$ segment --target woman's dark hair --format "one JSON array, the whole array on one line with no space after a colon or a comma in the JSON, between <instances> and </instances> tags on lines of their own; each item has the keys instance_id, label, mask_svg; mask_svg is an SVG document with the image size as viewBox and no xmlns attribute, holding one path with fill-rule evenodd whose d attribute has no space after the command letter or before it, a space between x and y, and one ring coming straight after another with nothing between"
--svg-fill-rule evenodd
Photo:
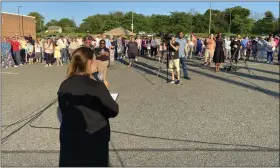
<instances>
[{"instance_id":1,"label":"woman's dark hair","mask_svg":"<svg viewBox=\"0 0 280 168\"><path fill-rule=\"evenodd\" d=\"M75 74L90 75L90 73L88 67L88 60L93 60L94 56L94 54L93 50L87 47L81 47L77 49L76 49L73 53L71 57L71 61L67 71L67 76L69 77Z\"/></svg>"},{"instance_id":2,"label":"woman's dark hair","mask_svg":"<svg viewBox=\"0 0 280 168\"><path fill-rule=\"evenodd\" d=\"M101 42L104 42L105 44L105 40L101 39L103 40L100 40L99 44L101 44Z\"/></svg>"}]
</instances>

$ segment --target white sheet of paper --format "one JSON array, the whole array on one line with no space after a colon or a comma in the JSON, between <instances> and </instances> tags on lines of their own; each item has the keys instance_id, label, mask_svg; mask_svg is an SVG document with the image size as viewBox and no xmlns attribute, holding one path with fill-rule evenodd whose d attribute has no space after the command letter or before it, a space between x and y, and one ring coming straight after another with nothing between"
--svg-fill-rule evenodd
<instances>
[{"instance_id":1,"label":"white sheet of paper","mask_svg":"<svg viewBox=\"0 0 280 168\"><path fill-rule=\"evenodd\" d=\"M117 100L119 93L110 93L110 94L115 101Z\"/></svg>"}]
</instances>

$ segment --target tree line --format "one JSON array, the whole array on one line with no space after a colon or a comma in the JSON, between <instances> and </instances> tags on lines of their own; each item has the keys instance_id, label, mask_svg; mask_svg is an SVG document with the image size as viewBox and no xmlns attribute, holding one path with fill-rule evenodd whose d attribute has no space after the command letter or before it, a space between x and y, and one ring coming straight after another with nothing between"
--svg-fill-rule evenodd
<instances>
[{"instance_id":1,"label":"tree line","mask_svg":"<svg viewBox=\"0 0 280 168\"><path fill-rule=\"evenodd\" d=\"M179 31L185 32L204 33L208 33L209 29L210 8L203 14L196 12L193 8L188 12L177 12L179 11L170 12L170 15L155 14L148 16L141 14L129 12L125 13L118 11L107 14L98 14L86 17L78 27L75 22L75 21L68 18L63 18L59 20L51 20L45 24L43 16L37 12L32 12L28 15L36 17L36 24L37 32L45 31L50 26L60 26L66 34L74 32L78 33L82 33L89 31L94 34L99 34L117 27L123 27L126 29L131 30L132 16L133 15L134 32L138 33L140 30L149 33L175 33ZM280 32L279 23L280 19L275 17L271 11L267 11L263 14L259 13L254 13L247 9L240 6L237 6L232 8L228 8L223 11L211 9L211 33L215 33L219 32L223 33L244 34L265 34L277 32Z\"/></svg>"}]
</instances>

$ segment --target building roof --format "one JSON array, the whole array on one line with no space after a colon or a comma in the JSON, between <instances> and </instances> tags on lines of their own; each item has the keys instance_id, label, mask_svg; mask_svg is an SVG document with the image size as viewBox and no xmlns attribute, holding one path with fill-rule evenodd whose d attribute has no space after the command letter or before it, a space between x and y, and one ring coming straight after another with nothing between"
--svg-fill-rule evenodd
<instances>
[{"instance_id":1,"label":"building roof","mask_svg":"<svg viewBox=\"0 0 280 168\"><path fill-rule=\"evenodd\" d=\"M118 27L118 28L113 29L105 33L107 35L116 35L114 36L123 35L135 35L135 33L130 32L132 31L127 30L122 27Z\"/></svg>"},{"instance_id":2,"label":"building roof","mask_svg":"<svg viewBox=\"0 0 280 168\"><path fill-rule=\"evenodd\" d=\"M1 14L6 14L20 16L34 18L35 19L37 17L30 16L19 14L11 13L5 12L1 12Z\"/></svg>"},{"instance_id":3,"label":"building roof","mask_svg":"<svg viewBox=\"0 0 280 168\"><path fill-rule=\"evenodd\" d=\"M50 26L49 25L48 30L58 30L63 29L59 26Z\"/></svg>"}]
</instances>

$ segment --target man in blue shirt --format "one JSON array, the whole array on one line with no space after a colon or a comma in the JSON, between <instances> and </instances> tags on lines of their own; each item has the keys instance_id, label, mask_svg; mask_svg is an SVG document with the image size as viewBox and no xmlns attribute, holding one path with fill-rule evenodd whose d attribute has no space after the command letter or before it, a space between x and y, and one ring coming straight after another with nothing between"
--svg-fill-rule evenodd
<instances>
[{"instance_id":1,"label":"man in blue shirt","mask_svg":"<svg viewBox=\"0 0 280 168\"><path fill-rule=\"evenodd\" d=\"M188 76L187 66L186 61L186 56L185 47L187 43L186 39L182 37L184 36L183 32L180 32L179 34L179 38L176 39L176 40L179 44L179 57L181 65L183 70L184 78L187 79L191 79Z\"/></svg>"},{"instance_id":2,"label":"man in blue shirt","mask_svg":"<svg viewBox=\"0 0 280 168\"><path fill-rule=\"evenodd\" d=\"M242 49L241 50L241 56L240 54L241 58L241 59L245 59L243 58L246 57L247 45L249 40L248 37L245 37L241 42Z\"/></svg>"}]
</instances>

